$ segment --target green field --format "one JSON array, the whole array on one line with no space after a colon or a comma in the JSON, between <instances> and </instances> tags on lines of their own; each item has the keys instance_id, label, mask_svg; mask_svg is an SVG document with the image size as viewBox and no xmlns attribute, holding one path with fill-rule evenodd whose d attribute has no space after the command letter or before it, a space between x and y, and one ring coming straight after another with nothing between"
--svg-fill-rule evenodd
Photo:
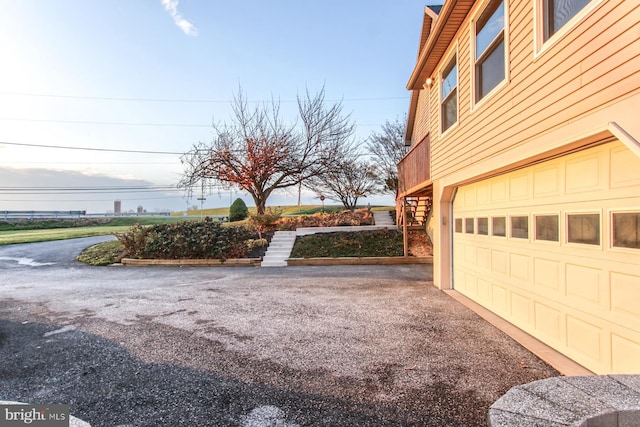
<instances>
[{"instance_id":1,"label":"green field","mask_svg":"<svg viewBox=\"0 0 640 427\"><path fill-rule=\"evenodd\" d=\"M76 226L74 221L24 221L17 223L0 223L0 245L58 240L105 235L126 231L130 227L136 223L147 225L163 223L172 223L180 221L185 219L178 217L154 217L142 218L129 217L125 218L114 218L110 220L106 220L101 223L96 225L80 226Z\"/></svg>"},{"instance_id":2,"label":"green field","mask_svg":"<svg viewBox=\"0 0 640 427\"><path fill-rule=\"evenodd\" d=\"M228 216L229 208L217 208L200 211L188 211L189 217L185 217L179 212L167 217L121 217L108 219L104 218L97 218L79 221L73 220L59 220L23 221L12 223L0 222L0 245L58 240L105 235L127 231L129 227L137 223L144 225L150 225L164 223L173 223L185 220L199 220L201 216ZM284 215L308 215L323 211L322 205L305 205L300 207L296 206L284 206L272 207L273 210ZM341 211L343 206L327 205L323 208L325 212ZM386 207L372 207L372 210L389 210L394 208ZM255 207L249 207L249 212L255 214ZM87 221L92 221L92 225L82 225Z\"/></svg>"}]
</instances>

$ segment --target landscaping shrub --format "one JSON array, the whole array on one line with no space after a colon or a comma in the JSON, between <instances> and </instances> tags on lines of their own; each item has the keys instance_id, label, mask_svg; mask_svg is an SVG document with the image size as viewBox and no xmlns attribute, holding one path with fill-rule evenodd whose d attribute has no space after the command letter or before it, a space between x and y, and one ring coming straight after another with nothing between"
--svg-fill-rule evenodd
<instances>
[{"instance_id":1,"label":"landscaping shrub","mask_svg":"<svg viewBox=\"0 0 640 427\"><path fill-rule=\"evenodd\" d=\"M249 213L248 209L245 203L241 198L237 198L231 205L230 208L229 221L232 222L244 220L248 217Z\"/></svg>"},{"instance_id":2,"label":"landscaping shrub","mask_svg":"<svg viewBox=\"0 0 640 427\"><path fill-rule=\"evenodd\" d=\"M330 213L317 213L312 215L295 217L283 218L276 223L277 230L294 230L301 227L320 227L343 226L373 225L373 216L372 212L366 209L360 209L355 211L345 210L340 212Z\"/></svg>"},{"instance_id":3,"label":"landscaping shrub","mask_svg":"<svg viewBox=\"0 0 640 427\"><path fill-rule=\"evenodd\" d=\"M250 215L248 226L249 228L257 233L260 239L262 239L264 233L266 233L270 231L274 231L277 227L277 225L281 219L281 211L276 209L268 208L264 214L260 215Z\"/></svg>"},{"instance_id":4,"label":"landscaping shrub","mask_svg":"<svg viewBox=\"0 0 640 427\"><path fill-rule=\"evenodd\" d=\"M203 221L186 221L173 224L161 224L145 227L136 224L126 233L116 234L117 239L123 244L128 256L136 258L173 259L189 258L194 259L218 259L241 258L246 257L252 249L245 242L257 236L245 227L240 226L232 227L222 227L220 223L214 222L208 217Z\"/></svg>"}]
</instances>

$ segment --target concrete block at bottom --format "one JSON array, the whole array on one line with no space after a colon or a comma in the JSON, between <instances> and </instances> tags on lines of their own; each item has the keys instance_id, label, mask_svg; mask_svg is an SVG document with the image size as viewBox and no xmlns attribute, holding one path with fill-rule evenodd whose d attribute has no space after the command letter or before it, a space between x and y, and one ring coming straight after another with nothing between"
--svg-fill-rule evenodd
<instances>
[{"instance_id":1,"label":"concrete block at bottom","mask_svg":"<svg viewBox=\"0 0 640 427\"><path fill-rule=\"evenodd\" d=\"M490 409L489 412L488 423L489 427L565 427L570 426L570 424L562 423L530 417L525 415L494 409Z\"/></svg>"},{"instance_id":2,"label":"concrete block at bottom","mask_svg":"<svg viewBox=\"0 0 640 427\"><path fill-rule=\"evenodd\" d=\"M580 418L587 417L592 414L599 414L614 413L616 409L611 406L594 397L587 394L565 381L565 377L555 377L532 382L518 387L553 402L556 405L570 411Z\"/></svg>"},{"instance_id":3,"label":"concrete block at bottom","mask_svg":"<svg viewBox=\"0 0 640 427\"><path fill-rule=\"evenodd\" d=\"M550 423L558 423L558 425L571 425L580 420L581 416L573 412L555 404L554 401L544 398L521 388L521 386L517 386L508 391L508 393L499 399L492 405L490 409L499 410L515 413Z\"/></svg>"},{"instance_id":4,"label":"concrete block at bottom","mask_svg":"<svg viewBox=\"0 0 640 427\"><path fill-rule=\"evenodd\" d=\"M563 380L574 387L619 411L634 411L639 409L640 403L640 393L628 387L613 377L609 376L588 376L584 377L565 377Z\"/></svg>"},{"instance_id":5,"label":"concrete block at bottom","mask_svg":"<svg viewBox=\"0 0 640 427\"><path fill-rule=\"evenodd\" d=\"M640 409L637 410L623 411L618 412L618 427L635 427L640 426ZM588 425L591 427L591 424Z\"/></svg>"}]
</instances>

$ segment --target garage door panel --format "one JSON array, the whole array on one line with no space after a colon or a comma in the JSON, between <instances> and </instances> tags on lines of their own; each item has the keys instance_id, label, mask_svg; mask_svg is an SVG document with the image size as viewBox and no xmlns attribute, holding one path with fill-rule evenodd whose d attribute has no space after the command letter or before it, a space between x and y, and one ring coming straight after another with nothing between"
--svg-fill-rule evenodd
<instances>
[{"instance_id":1,"label":"garage door panel","mask_svg":"<svg viewBox=\"0 0 640 427\"><path fill-rule=\"evenodd\" d=\"M480 277L477 281L477 292L478 300L484 303L491 303L492 295L491 291L492 287L490 282Z\"/></svg>"},{"instance_id":2,"label":"garage door panel","mask_svg":"<svg viewBox=\"0 0 640 427\"><path fill-rule=\"evenodd\" d=\"M570 194L573 193L598 191L604 189L604 185L602 177L603 173L602 168L603 167L600 153L594 153L594 154L579 156L566 161L566 192Z\"/></svg>"},{"instance_id":3,"label":"garage door panel","mask_svg":"<svg viewBox=\"0 0 640 427\"><path fill-rule=\"evenodd\" d=\"M509 256L508 252L499 250L491 250L491 263L492 273L501 275L506 277L508 273L508 256Z\"/></svg>"},{"instance_id":4,"label":"garage door panel","mask_svg":"<svg viewBox=\"0 0 640 427\"><path fill-rule=\"evenodd\" d=\"M538 287L546 288L554 291L558 291L560 287L560 262L541 258L536 258L534 261L534 285Z\"/></svg>"},{"instance_id":5,"label":"garage door panel","mask_svg":"<svg viewBox=\"0 0 640 427\"><path fill-rule=\"evenodd\" d=\"M529 173L521 173L511 176L509 180L509 198L510 202L526 200L529 198Z\"/></svg>"},{"instance_id":6,"label":"garage door panel","mask_svg":"<svg viewBox=\"0 0 640 427\"><path fill-rule=\"evenodd\" d=\"M610 170L611 176L610 180L612 188L628 187L640 185L640 174L633 174L628 171L640 171L640 158L635 155L625 147L616 147L611 150L611 166Z\"/></svg>"},{"instance_id":7,"label":"garage door panel","mask_svg":"<svg viewBox=\"0 0 640 427\"><path fill-rule=\"evenodd\" d=\"M508 290L505 288L494 283L492 286L492 305L495 311L499 314L508 315L509 313Z\"/></svg>"},{"instance_id":8,"label":"garage door panel","mask_svg":"<svg viewBox=\"0 0 640 427\"><path fill-rule=\"evenodd\" d=\"M534 305L535 329L544 335L556 342L560 341L562 335L562 326L561 322L563 318L562 313L559 311L537 301Z\"/></svg>"},{"instance_id":9,"label":"garage door panel","mask_svg":"<svg viewBox=\"0 0 640 427\"><path fill-rule=\"evenodd\" d=\"M530 257L528 256L515 253L510 253L510 272L511 278L524 281L529 283L530 271Z\"/></svg>"},{"instance_id":10,"label":"garage door panel","mask_svg":"<svg viewBox=\"0 0 640 427\"><path fill-rule=\"evenodd\" d=\"M613 369L613 372L620 373L633 372L637 367L638 360L640 360L640 337L635 340L615 334L612 334L612 352L611 356Z\"/></svg>"},{"instance_id":11,"label":"garage door panel","mask_svg":"<svg viewBox=\"0 0 640 427\"><path fill-rule=\"evenodd\" d=\"M584 357L591 359L592 363L600 363L603 359L603 347L604 333L602 328L584 321L578 318L571 316L567 316L567 343L570 349L577 351Z\"/></svg>"},{"instance_id":12,"label":"garage door panel","mask_svg":"<svg viewBox=\"0 0 640 427\"><path fill-rule=\"evenodd\" d=\"M518 324L526 325L527 327L531 325L532 321L531 317L532 307L532 301L527 297L514 292L512 292L510 296L511 308L511 313L514 318Z\"/></svg>"},{"instance_id":13,"label":"garage door panel","mask_svg":"<svg viewBox=\"0 0 640 427\"><path fill-rule=\"evenodd\" d=\"M640 304L640 276L616 273L611 273L611 310L616 313L631 318L629 320L640 321L640 312L638 308Z\"/></svg>"},{"instance_id":14,"label":"garage door panel","mask_svg":"<svg viewBox=\"0 0 640 427\"><path fill-rule=\"evenodd\" d=\"M602 270L581 265L577 265L568 263L565 265L566 277L566 291L568 296L592 304L603 305L602 300L603 296L601 288L603 285Z\"/></svg>"},{"instance_id":15,"label":"garage door panel","mask_svg":"<svg viewBox=\"0 0 640 427\"><path fill-rule=\"evenodd\" d=\"M556 196L560 196L563 185L563 181L561 179L561 174L563 173L561 164L552 167L540 168L534 172L534 198L542 198Z\"/></svg>"},{"instance_id":16,"label":"garage door panel","mask_svg":"<svg viewBox=\"0 0 640 427\"><path fill-rule=\"evenodd\" d=\"M635 237L620 239L627 247L614 247L612 235L635 230L635 215L628 216L632 224L614 229L613 220L615 212L640 212L640 160L620 143L615 141L588 150L557 158L459 188L453 206L454 221L459 220L464 226L453 235L454 259L454 288L597 373L623 372L640 374L640 248L634 248ZM572 231L576 232L582 215L597 215L599 231L596 241L568 241L568 222L572 215ZM512 238L511 217L526 216L529 226L527 238ZM536 217L547 215L558 219L545 223L552 229L536 236ZM502 232L500 219L505 218L506 232ZM472 222L476 225L472 232L466 232Z\"/></svg>"}]
</instances>

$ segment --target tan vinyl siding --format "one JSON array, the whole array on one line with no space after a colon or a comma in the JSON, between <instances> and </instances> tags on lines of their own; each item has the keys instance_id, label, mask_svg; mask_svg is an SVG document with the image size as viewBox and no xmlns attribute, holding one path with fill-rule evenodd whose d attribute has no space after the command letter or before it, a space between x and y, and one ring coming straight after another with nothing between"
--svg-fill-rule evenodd
<instances>
[{"instance_id":1,"label":"tan vinyl siding","mask_svg":"<svg viewBox=\"0 0 640 427\"><path fill-rule=\"evenodd\" d=\"M419 95L416 116L412 138L412 146L423 140L429 132L430 123L429 122L429 89L424 89L419 91Z\"/></svg>"},{"instance_id":2,"label":"tan vinyl siding","mask_svg":"<svg viewBox=\"0 0 640 427\"><path fill-rule=\"evenodd\" d=\"M494 169L491 158L500 153L515 149L539 136L639 90L640 84L640 31L638 21L640 14L640 3L629 1L604 1L552 46L548 46L536 57L534 45L533 1L528 1L509 2L508 12L507 57L509 82L492 93L472 110L471 57L471 17L467 18L457 35L459 65L459 123L444 136L440 137L438 90L431 91L431 108L430 129L432 137L432 179L461 171L469 165L487 162L486 170Z\"/></svg>"}]
</instances>

